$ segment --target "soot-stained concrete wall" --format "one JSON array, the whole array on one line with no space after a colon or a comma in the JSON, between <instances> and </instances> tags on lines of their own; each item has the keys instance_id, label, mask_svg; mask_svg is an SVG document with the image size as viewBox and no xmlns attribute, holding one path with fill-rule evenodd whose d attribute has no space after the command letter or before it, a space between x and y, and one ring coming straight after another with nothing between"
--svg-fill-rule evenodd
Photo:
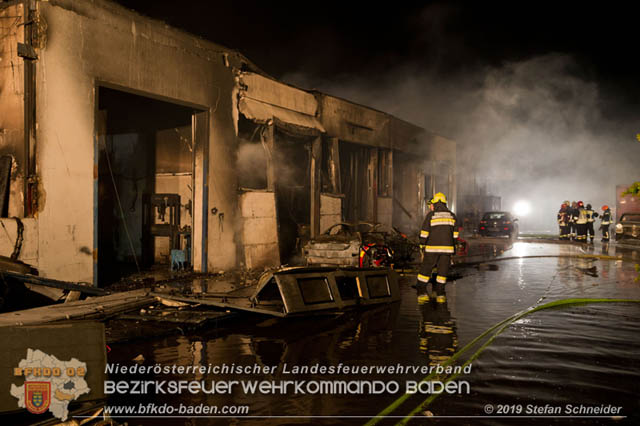
<instances>
[{"instance_id":1,"label":"soot-stained concrete wall","mask_svg":"<svg viewBox=\"0 0 640 426\"><path fill-rule=\"evenodd\" d=\"M47 23L47 45L40 50L37 65L37 165L43 193L38 213L39 231L39 266L42 275L66 280L92 281L94 273L95 242L94 229L94 155L95 108L98 86L102 85L189 106L209 113L208 201L207 214L216 206L218 219L208 219L208 270L228 269L236 265L234 233L237 198L236 189L235 158L236 132L234 124L233 67L241 67L244 59L231 51L132 12L107 1L52 0L38 3L39 12ZM202 235L202 214L199 223L195 223L194 239L198 245L198 234ZM202 211L202 205L196 204L195 209Z\"/></svg>"},{"instance_id":2,"label":"soot-stained concrete wall","mask_svg":"<svg viewBox=\"0 0 640 426\"><path fill-rule=\"evenodd\" d=\"M11 6L0 9L0 156L12 156L12 166L10 188L8 216L16 216L21 217L23 213L24 144L24 125L23 121L24 111L23 97L24 93L24 60L17 55L17 44L24 41L23 8L21 4Z\"/></svg>"}]
</instances>

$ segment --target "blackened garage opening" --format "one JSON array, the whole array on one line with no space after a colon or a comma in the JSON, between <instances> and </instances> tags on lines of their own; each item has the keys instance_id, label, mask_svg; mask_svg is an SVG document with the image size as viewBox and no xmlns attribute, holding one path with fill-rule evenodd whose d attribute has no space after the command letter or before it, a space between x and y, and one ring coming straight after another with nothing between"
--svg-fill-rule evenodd
<instances>
[{"instance_id":1,"label":"blackened garage opening","mask_svg":"<svg viewBox=\"0 0 640 426\"><path fill-rule=\"evenodd\" d=\"M298 257L304 242L309 239L311 193L309 172L311 159L310 153L312 137L302 137L275 129L275 158L276 170L275 183L276 209L278 216L278 238L280 246L280 257L283 264L295 264L300 261Z\"/></svg>"},{"instance_id":2,"label":"blackened garage opening","mask_svg":"<svg viewBox=\"0 0 640 426\"><path fill-rule=\"evenodd\" d=\"M129 275L155 266L168 269L189 267L191 257L191 232L193 225L194 153L192 131L192 117L195 111L188 107L104 87L98 87L98 109L96 125L97 141L98 198L97 209L98 285L105 286Z\"/></svg>"}]
</instances>

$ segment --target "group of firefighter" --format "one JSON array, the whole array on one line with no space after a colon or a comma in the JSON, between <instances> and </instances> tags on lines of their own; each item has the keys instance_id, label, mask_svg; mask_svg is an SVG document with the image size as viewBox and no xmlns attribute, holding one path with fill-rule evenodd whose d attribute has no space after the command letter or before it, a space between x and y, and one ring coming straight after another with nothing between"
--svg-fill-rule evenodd
<instances>
[{"instance_id":1,"label":"group of firefighter","mask_svg":"<svg viewBox=\"0 0 640 426\"><path fill-rule=\"evenodd\" d=\"M590 204L584 205L582 201L577 201L569 202L568 200L563 202L557 215L557 219L560 230L560 234L559 238L562 240L570 240L580 242L587 242L592 243L595 237L594 223L596 218L600 217L600 229L602 232L602 242L609 242L609 228L611 224L611 209L606 205L602 205L602 213L595 212Z\"/></svg>"},{"instance_id":2,"label":"group of firefighter","mask_svg":"<svg viewBox=\"0 0 640 426\"><path fill-rule=\"evenodd\" d=\"M438 303L445 303L446 299L444 287L447 280L447 275L455 249L455 245L459 235L459 224L455 214L448 209L446 197L443 193L437 193L429 202L430 211L426 216L420 232L420 245L422 257L422 263L417 278L416 286L419 304L424 304L432 298ZM612 220L611 211L607 205L602 205L602 214L593 210L591 204L584 205L582 201L574 202L565 201L561 206L557 216L561 239L592 243L595 237L594 222L599 217L603 243L609 241L609 230ZM432 283L432 292L430 296L427 290L428 283ZM437 272L433 274L435 268Z\"/></svg>"}]
</instances>

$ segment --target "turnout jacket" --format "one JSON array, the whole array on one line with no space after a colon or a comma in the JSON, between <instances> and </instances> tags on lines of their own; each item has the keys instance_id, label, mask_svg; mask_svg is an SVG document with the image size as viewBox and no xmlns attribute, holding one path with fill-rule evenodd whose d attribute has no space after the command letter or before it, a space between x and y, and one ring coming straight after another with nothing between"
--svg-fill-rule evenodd
<instances>
[{"instance_id":1,"label":"turnout jacket","mask_svg":"<svg viewBox=\"0 0 640 426\"><path fill-rule=\"evenodd\" d=\"M579 208L574 210L574 222L577 224L587 224L588 220L588 217L585 209L581 207Z\"/></svg>"},{"instance_id":2,"label":"turnout jacket","mask_svg":"<svg viewBox=\"0 0 640 426\"><path fill-rule=\"evenodd\" d=\"M428 213L423 223L420 234L420 245L424 247L426 253L436 253L453 254L455 250L454 245L454 240L458 238L459 232L458 233L459 225L456 215L449 211L444 203L439 202L434 205L434 210Z\"/></svg>"},{"instance_id":3,"label":"turnout jacket","mask_svg":"<svg viewBox=\"0 0 640 426\"><path fill-rule=\"evenodd\" d=\"M570 218L570 216L567 208L563 209L560 209L557 216L557 219L560 226L568 226Z\"/></svg>"}]
</instances>

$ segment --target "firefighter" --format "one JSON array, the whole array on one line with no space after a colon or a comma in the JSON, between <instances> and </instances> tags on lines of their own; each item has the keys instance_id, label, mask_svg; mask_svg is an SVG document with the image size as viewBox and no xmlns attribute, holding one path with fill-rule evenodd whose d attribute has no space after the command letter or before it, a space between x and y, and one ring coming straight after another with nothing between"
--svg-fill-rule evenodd
<instances>
[{"instance_id":1,"label":"firefighter","mask_svg":"<svg viewBox=\"0 0 640 426\"><path fill-rule=\"evenodd\" d=\"M560 230L560 234L559 238L562 240L566 240L569 239L570 228L569 225L569 220L568 205L565 203L563 203L558 213L557 218Z\"/></svg>"},{"instance_id":2,"label":"firefighter","mask_svg":"<svg viewBox=\"0 0 640 426\"><path fill-rule=\"evenodd\" d=\"M576 210L574 214L577 235L576 240L580 242L585 242L587 237L587 225L588 221L586 211L584 205L582 201L578 201Z\"/></svg>"},{"instance_id":3,"label":"firefighter","mask_svg":"<svg viewBox=\"0 0 640 426\"><path fill-rule=\"evenodd\" d=\"M575 223L577 211L577 202L573 201L570 206L569 209L569 213L570 221L569 219L570 229L570 238L571 240L575 240L577 235L576 228L576 223Z\"/></svg>"},{"instance_id":4,"label":"firefighter","mask_svg":"<svg viewBox=\"0 0 640 426\"><path fill-rule=\"evenodd\" d=\"M595 218L598 218L598 213L594 211L591 204L587 204L586 208L587 218L587 234L588 242L593 243L594 237L595 239L594 224Z\"/></svg>"},{"instance_id":5,"label":"firefighter","mask_svg":"<svg viewBox=\"0 0 640 426\"><path fill-rule=\"evenodd\" d=\"M609 227L611 223L611 212L608 205L603 205L602 208L603 212L601 216L601 224L600 228L602 231L602 242L609 242Z\"/></svg>"},{"instance_id":6,"label":"firefighter","mask_svg":"<svg viewBox=\"0 0 640 426\"><path fill-rule=\"evenodd\" d=\"M440 192L435 194L429 205L430 211L427 215L422 226L420 236L420 244L424 251L423 259L417 279L417 288L423 287L424 293L418 298L421 303L430 299L425 288L431 279L433 268L437 266L437 274L433 288L432 297L436 297L436 302L441 303L446 302L445 287L447 274L451 261L451 257L455 251L455 242L459 235L457 218L446 206L447 201L445 195Z\"/></svg>"}]
</instances>

